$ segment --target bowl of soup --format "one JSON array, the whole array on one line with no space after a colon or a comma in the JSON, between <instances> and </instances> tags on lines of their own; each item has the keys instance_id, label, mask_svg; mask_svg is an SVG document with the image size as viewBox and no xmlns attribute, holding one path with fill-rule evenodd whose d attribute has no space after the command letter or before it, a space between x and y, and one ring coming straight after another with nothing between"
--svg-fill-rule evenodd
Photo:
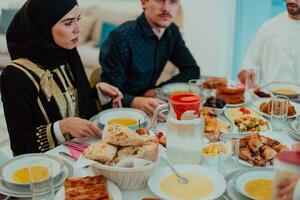
<instances>
[{"instance_id":1,"label":"bowl of soup","mask_svg":"<svg viewBox=\"0 0 300 200\"><path fill-rule=\"evenodd\" d=\"M31 154L26 154L17 156L3 164L0 169L0 173L4 183L13 187L29 187L30 183L29 169L28 166L32 167L32 170L38 175L34 178L37 180L42 180L48 177L49 173L47 169L41 165L32 166L31 163L34 162L41 161L45 160L51 163L52 172L51 173L55 183L59 179L62 173L63 169L63 165L61 161L54 156L38 153L33 153Z\"/></svg>"},{"instance_id":2,"label":"bowl of soup","mask_svg":"<svg viewBox=\"0 0 300 200\"><path fill-rule=\"evenodd\" d=\"M290 98L296 98L300 93L300 85L295 84L291 83L281 82L276 82L268 84L265 88L270 91L275 95L282 95L286 96Z\"/></svg>"},{"instance_id":3,"label":"bowl of soup","mask_svg":"<svg viewBox=\"0 0 300 200\"><path fill-rule=\"evenodd\" d=\"M132 108L116 108L107 110L104 111L99 113L97 117L98 119L98 125L103 129L105 125L111 125L115 124L125 126L130 128L133 130L144 127L148 127L150 126L150 122L147 117L146 113L140 110Z\"/></svg>"}]
</instances>

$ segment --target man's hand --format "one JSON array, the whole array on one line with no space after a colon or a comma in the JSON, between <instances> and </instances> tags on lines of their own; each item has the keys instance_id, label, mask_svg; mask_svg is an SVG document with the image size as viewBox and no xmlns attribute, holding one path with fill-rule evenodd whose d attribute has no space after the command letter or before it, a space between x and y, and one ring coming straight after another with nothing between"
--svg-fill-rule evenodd
<instances>
[{"instance_id":1,"label":"man's hand","mask_svg":"<svg viewBox=\"0 0 300 200\"><path fill-rule=\"evenodd\" d=\"M144 97L153 97L154 98L156 94L155 89L150 89L144 93L143 96Z\"/></svg>"},{"instance_id":2,"label":"man's hand","mask_svg":"<svg viewBox=\"0 0 300 200\"><path fill-rule=\"evenodd\" d=\"M161 100L152 98L144 97L135 97L131 105L131 107L136 108L142 110L147 113L148 116L152 117L156 108L161 104L167 103Z\"/></svg>"},{"instance_id":3,"label":"man's hand","mask_svg":"<svg viewBox=\"0 0 300 200\"><path fill-rule=\"evenodd\" d=\"M89 121L81 118L75 117L69 117L61 120L59 124L60 125L60 129L63 135L69 133L74 137L77 138L85 137L89 137L93 138L97 136L101 135L101 131L96 125Z\"/></svg>"},{"instance_id":4,"label":"man's hand","mask_svg":"<svg viewBox=\"0 0 300 200\"><path fill-rule=\"evenodd\" d=\"M254 85L256 77L256 74L254 72L250 71L250 72L245 69L246 70L243 70L238 73L238 77L241 83L246 84L247 74L247 73L251 73L249 74L250 78L250 85Z\"/></svg>"}]
</instances>

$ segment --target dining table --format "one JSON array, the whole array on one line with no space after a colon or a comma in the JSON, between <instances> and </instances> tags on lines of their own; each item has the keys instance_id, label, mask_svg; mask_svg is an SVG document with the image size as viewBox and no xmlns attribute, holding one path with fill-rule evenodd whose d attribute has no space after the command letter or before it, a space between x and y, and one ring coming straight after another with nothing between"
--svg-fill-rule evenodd
<instances>
[{"instance_id":1,"label":"dining table","mask_svg":"<svg viewBox=\"0 0 300 200\"><path fill-rule=\"evenodd\" d=\"M69 148L63 145L60 145L53 149L45 153L48 154L53 155L68 162L69 163L74 167L74 172L72 176L75 177L79 177L92 176L93 174L90 168L89 167L83 168L77 168L76 165L76 160L73 159L69 157L65 156L58 152L65 152L69 154ZM143 189L130 191L121 191L123 200L141 200L144 198L159 198L159 197L152 193L148 186L146 185ZM277 138L282 138L284 142L285 141L291 144L297 142L291 138L287 135L283 133L279 133L273 132L272 134L276 135ZM156 168L160 168L167 167L167 164L162 160L161 160L157 162ZM239 164L238 168L234 169L237 170L248 168L250 169L251 167ZM227 197L226 192L218 199L221 200L228 200L231 199ZM92 139L85 139L82 141L89 143L96 143L94 142L98 140ZM209 166L205 162L204 160L202 164L204 166ZM224 177L229 176L231 175L229 174L224 174L223 173ZM161 124L160 123L160 127L163 127L165 125ZM217 171L217 166L216 169Z\"/></svg>"},{"instance_id":2,"label":"dining table","mask_svg":"<svg viewBox=\"0 0 300 200\"><path fill-rule=\"evenodd\" d=\"M61 153L61 152L65 152L66 154L70 154L70 150L68 146L62 144L46 152L46 154L52 155L57 157L67 162L72 165L74 172L71 177L79 177L92 176L94 175L90 167L78 167L76 164L76 159L72 158ZM146 184L145 187L141 189L137 190L133 190L127 191L121 190L122 198L124 200L141 200L145 198L160 198L154 194ZM272 131L271 135L285 144L289 144L289 146L297 142L297 141L287 133L289 131L278 132ZM226 183L231 178L233 173L234 173L238 170L244 170L248 168L250 169L254 167L244 165L239 163L237 167L233 170L229 172L223 173L221 174L224 176ZM156 164L154 171L161 168L168 167L167 163L162 159L160 157ZM85 138L80 139L76 138L75 140L78 140L83 142L92 144L97 142L102 139L99 137L95 139ZM161 131L167 134L166 126L165 123L158 123L155 131ZM228 187L223 195L218 198L218 200L236 200L227 195ZM252 108L255 101L250 100L241 106ZM212 167L211 164L207 163L203 157L200 165L208 167ZM234 124L231 121L231 132L234 132L233 129ZM92 121L97 119L97 115L90 119ZM215 165L214 169L218 171L220 169ZM295 119L288 119L287 123ZM223 113L222 116L223 118L227 118ZM201 154L199 150L199 157ZM226 163L223 164L226 165Z\"/></svg>"}]
</instances>

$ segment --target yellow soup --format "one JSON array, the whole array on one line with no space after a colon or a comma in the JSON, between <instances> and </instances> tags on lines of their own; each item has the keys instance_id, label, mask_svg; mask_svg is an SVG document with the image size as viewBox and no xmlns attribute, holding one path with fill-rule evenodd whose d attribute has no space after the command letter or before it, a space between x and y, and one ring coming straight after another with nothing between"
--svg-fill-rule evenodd
<instances>
[{"instance_id":1,"label":"yellow soup","mask_svg":"<svg viewBox=\"0 0 300 200\"><path fill-rule=\"evenodd\" d=\"M268 179L255 179L246 183L244 190L252 197L262 200L272 200L272 180Z\"/></svg>"},{"instance_id":2,"label":"yellow soup","mask_svg":"<svg viewBox=\"0 0 300 200\"><path fill-rule=\"evenodd\" d=\"M280 88L275 90L272 92L280 94L292 95L296 95L297 93L297 91L295 90L283 88Z\"/></svg>"},{"instance_id":3,"label":"yellow soup","mask_svg":"<svg viewBox=\"0 0 300 200\"><path fill-rule=\"evenodd\" d=\"M28 184L30 183L29 170L28 168L22 168L15 171L12 176L12 180L17 183L24 184ZM46 179L49 175L47 168L46 168L42 166L33 166L32 169L32 177L33 181L40 181Z\"/></svg>"},{"instance_id":4,"label":"yellow soup","mask_svg":"<svg viewBox=\"0 0 300 200\"><path fill-rule=\"evenodd\" d=\"M190 93L192 92L188 91L182 90L179 90L171 92L171 95L176 94Z\"/></svg>"},{"instance_id":5,"label":"yellow soup","mask_svg":"<svg viewBox=\"0 0 300 200\"><path fill-rule=\"evenodd\" d=\"M110 120L108 122L109 125L116 124L126 126L130 126L137 125L138 121L136 119L123 117L124 118L118 118Z\"/></svg>"},{"instance_id":6,"label":"yellow soup","mask_svg":"<svg viewBox=\"0 0 300 200\"><path fill-rule=\"evenodd\" d=\"M208 178L204 176L199 176L194 174L186 173L179 173L183 176L189 179L189 183L187 184L182 184L178 182L178 177L174 174L168 176L163 179L160 183L160 187L163 192L176 199L183 199L187 200L196 199L207 197L210 193L212 193L214 189L214 185L212 181Z\"/></svg>"}]
</instances>

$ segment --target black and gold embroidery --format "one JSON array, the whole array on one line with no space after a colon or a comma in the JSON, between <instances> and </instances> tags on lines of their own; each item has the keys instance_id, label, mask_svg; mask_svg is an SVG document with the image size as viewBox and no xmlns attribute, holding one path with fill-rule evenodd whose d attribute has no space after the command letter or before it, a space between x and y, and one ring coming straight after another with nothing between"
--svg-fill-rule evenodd
<instances>
[{"instance_id":1,"label":"black and gold embroidery","mask_svg":"<svg viewBox=\"0 0 300 200\"><path fill-rule=\"evenodd\" d=\"M51 134L51 124L47 124L49 125L43 125L36 128L36 141L38 145L38 149L40 152L44 152L55 147L55 144Z\"/></svg>"}]
</instances>

